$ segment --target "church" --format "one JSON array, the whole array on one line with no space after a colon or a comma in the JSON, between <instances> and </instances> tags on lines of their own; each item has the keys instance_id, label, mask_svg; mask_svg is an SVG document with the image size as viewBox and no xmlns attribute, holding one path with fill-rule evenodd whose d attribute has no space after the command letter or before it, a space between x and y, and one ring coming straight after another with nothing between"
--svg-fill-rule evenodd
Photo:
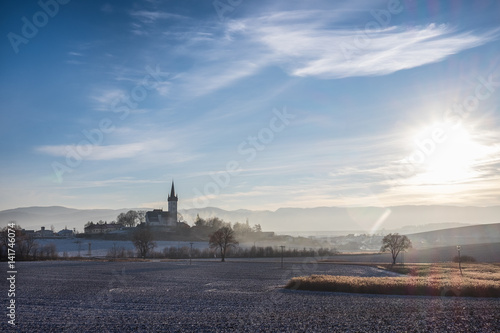
<instances>
[{"instance_id":1,"label":"church","mask_svg":"<svg viewBox=\"0 0 500 333\"><path fill-rule=\"evenodd\" d=\"M151 211L146 212L145 220L147 225L153 227L167 227L169 228L176 227L178 222L177 213L177 207L178 197L175 193L174 183L172 180L171 190L168 196L168 211L163 211L163 209L155 209Z\"/></svg>"}]
</instances>

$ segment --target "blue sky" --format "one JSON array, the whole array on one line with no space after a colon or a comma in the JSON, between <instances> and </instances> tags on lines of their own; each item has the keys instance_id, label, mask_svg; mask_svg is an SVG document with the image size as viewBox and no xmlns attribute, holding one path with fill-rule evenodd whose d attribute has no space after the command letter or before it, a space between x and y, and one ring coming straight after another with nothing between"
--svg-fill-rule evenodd
<instances>
[{"instance_id":1,"label":"blue sky","mask_svg":"<svg viewBox=\"0 0 500 333\"><path fill-rule=\"evenodd\" d=\"M500 201L500 4L496 1L429 2L425 1L189 1L1 1L2 33L0 91L1 121L0 208L58 205L79 208L166 208L165 200L173 178L180 198L179 208L212 206L228 209L275 209L282 207L355 206L387 206L409 204L498 205Z\"/></svg>"}]
</instances>

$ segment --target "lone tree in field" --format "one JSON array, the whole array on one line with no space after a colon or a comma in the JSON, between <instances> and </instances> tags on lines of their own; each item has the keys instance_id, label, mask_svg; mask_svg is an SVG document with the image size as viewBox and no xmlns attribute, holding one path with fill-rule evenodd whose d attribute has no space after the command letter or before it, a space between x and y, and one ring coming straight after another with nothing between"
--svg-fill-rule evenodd
<instances>
[{"instance_id":1,"label":"lone tree in field","mask_svg":"<svg viewBox=\"0 0 500 333\"><path fill-rule=\"evenodd\" d=\"M153 239L153 235L149 227L145 226L138 226L132 236L132 240L138 252L139 256L145 258L149 252L153 250L156 245Z\"/></svg>"},{"instance_id":2,"label":"lone tree in field","mask_svg":"<svg viewBox=\"0 0 500 333\"><path fill-rule=\"evenodd\" d=\"M236 246L239 243L235 239L235 234L233 229L229 226L225 226L220 228L210 235L209 244L211 248L220 249L221 257L221 262L225 262L226 252L228 248Z\"/></svg>"},{"instance_id":3,"label":"lone tree in field","mask_svg":"<svg viewBox=\"0 0 500 333\"><path fill-rule=\"evenodd\" d=\"M404 235L399 235L398 233L392 234L392 233L385 236L382 241L382 246L380 251L383 252L390 251L392 256L392 262L393 266L396 262L396 259L400 252L405 250L411 248L412 244L408 237Z\"/></svg>"}]
</instances>

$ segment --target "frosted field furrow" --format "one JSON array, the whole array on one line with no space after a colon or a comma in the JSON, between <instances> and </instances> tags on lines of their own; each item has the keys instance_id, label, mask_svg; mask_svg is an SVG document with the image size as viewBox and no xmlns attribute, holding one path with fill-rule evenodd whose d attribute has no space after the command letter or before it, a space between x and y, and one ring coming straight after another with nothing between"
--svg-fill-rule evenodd
<instances>
[{"instance_id":1,"label":"frosted field furrow","mask_svg":"<svg viewBox=\"0 0 500 333\"><path fill-rule=\"evenodd\" d=\"M300 262L287 264L283 270L278 262L236 262L194 261L190 267L186 262L25 262L18 264L17 305L17 332L235 332L288 332L292 331L337 332L353 331L362 332L500 332L500 299L492 299L412 297L294 291L282 290L282 286L293 276L324 274L363 276L391 276L395 274L368 267ZM1 332L14 331L3 321L0 327Z\"/></svg>"}]
</instances>

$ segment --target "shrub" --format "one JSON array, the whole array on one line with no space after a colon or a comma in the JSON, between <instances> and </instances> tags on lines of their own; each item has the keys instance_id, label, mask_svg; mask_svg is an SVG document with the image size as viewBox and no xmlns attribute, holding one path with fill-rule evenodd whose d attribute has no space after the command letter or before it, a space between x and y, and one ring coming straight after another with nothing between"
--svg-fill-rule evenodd
<instances>
[{"instance_id":1,"label":"shrub","mask_svg":"<svg viewBox=\"0 0 500 333\"><path fill-rule=\"evenodd\" d=\"M40 259L56 259L58 256L56 245L52 243L48 244L47 244L39 248L38 257Z\"/></svg>"},{"instance_id":2,"label":"shrub","mask_svg":"<svg viewBox=\"0 0 500 333\"><path fill-rule=\"evenodd\" d=\"M128 251L123 247L119 247L113 246L112 248L108 249L106 256L106 257L111 258L124 258L128 256L131 257L128 255Z\"/></svg>"},{"instance_id":3,"label":"shrub","mask_svg":"<svg viewBox=\"0 0 500 333\"><path fill-rule=\"evenodd\" d=\"M471 256L463 255L461 256L460 256L460 262L464 263L467 262L473 262L471 263L477 262L475 258ZM459 258L458 256L454 256L456 257L453 257L453 262L459 263Z\"/></svg>"}]
</instances>

